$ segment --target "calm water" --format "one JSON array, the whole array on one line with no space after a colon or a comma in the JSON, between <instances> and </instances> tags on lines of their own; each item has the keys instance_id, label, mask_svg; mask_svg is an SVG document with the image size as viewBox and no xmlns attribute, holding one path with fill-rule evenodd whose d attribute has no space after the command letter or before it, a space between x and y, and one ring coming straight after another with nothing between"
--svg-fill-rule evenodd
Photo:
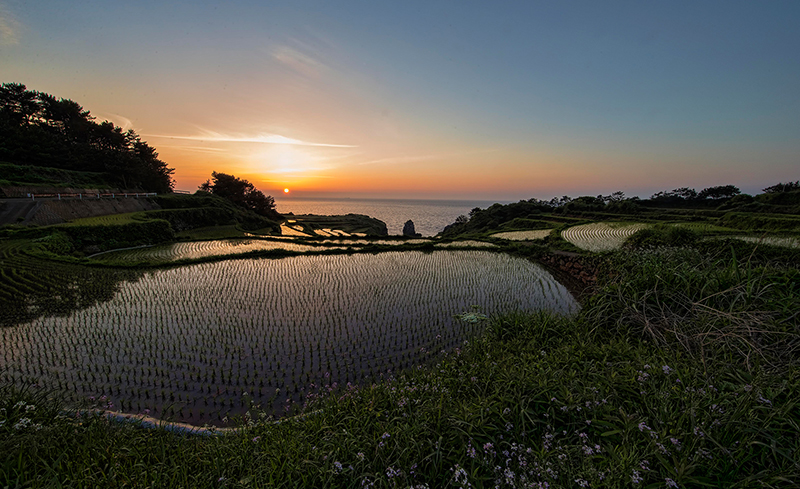
<instances>
[{"instance_id":1,"label":"calm water","mask_svg":"<svg viewBox=\"0 0 800 489\"><path fill-rule=\"evenodd\" d=\"M285 199L276 199L277 212L283 213L329 215L362 214L379 219L386 223L390 235L401 235L404 223L409 219L414 222L416 231L424 236L433 236L442 231L444 227L454 222L459 215L468 215L471 209L478 207L485 209L495 201L431 200L356 199Z\"/></svg>"},{"instance_id":2,"label":"calm water","mask_svg":"<svg viewBox=\"0 0 800 489\"><path fill-rule=\"evenodd\" d=\"M110 300L66 315L44 317L12 328L0 328L0 383L35 383L77 398L112 396L116 409L136 413L148 410L154 415L195 423L218 422L226 412L242 414L247 408L243 393L278 415L305 398L312 384L359 382L384 372L401 370L425 363L442 350L451 350L480 332L483 325L456 320L455 315L472 310L474 304L489 316L515 310L530 311L545 310L568 315L580 307L567 290L539 265L520 258L484 251L438 251L294 257L273 260L253 259L200 264L149 272L133 282L124 282Z\"/></svg>"}]
</instances>

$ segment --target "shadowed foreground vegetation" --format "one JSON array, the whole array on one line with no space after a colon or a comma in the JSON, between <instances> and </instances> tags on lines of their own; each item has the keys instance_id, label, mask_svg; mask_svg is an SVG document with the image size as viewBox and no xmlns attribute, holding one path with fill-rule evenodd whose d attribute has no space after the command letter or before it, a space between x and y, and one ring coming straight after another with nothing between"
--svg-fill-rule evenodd
<instances>
[{"instance_id":1,"label":"shadowed foreground vegetation","mask_svg":"<svg viewBox=\"0 0 800 489\"><path fill-rule=\"evenodd\" d=\"M490 319L486 335L442 356L436 366L389 374L367 386L319 386L312 389L306 417L285 418L277 424L253 406L237 432L210 436L179 435L163 430L151 430L89 414L78 416L37 390L5 388L0 395L0 485L14 487L739 487L795 487L800 477L800 379L797 362L800 277L797 252L739 242L702 242L692 248L654 248L607 255L601 289L575 318L514 314Z\"/></svg>"}]
</instances>

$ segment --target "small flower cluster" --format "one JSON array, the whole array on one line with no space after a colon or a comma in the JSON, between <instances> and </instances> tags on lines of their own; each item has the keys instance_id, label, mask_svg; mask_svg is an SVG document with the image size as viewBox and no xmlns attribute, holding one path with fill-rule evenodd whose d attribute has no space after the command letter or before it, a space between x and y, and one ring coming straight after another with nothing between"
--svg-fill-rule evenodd
<instances>
[{"instance_id":1,"label":"small flower cluster","mask_svg":"<svg viewBox=\"0 0 800 489\"><path fill-rule=\"evenodd\" d=\"M0 409L0 415L3 419L0 420L0 428L3 428L7 422L10 423L16 418L16 422L11 426L14 431L22 431L28 429L38 430L42 428L42 425L38 423L34 423L30 416L36 412L36 405L26 403L25 401L19 401L11 407L11 413L7 412L6 408Z\"/></svg>"}]
</instances>

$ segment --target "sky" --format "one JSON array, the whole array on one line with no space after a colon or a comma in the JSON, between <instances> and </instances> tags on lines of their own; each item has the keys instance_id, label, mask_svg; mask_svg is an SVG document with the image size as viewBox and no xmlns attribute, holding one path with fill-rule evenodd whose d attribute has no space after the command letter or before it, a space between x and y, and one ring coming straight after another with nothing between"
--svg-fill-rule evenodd
<instances>
[{"instance_id":1,"label":"sky","mask_svg":"<svg viewBox=\"0 0 800 489\"><path fill-rule=\"evenodd\" d=\"M188 1L0 0L0 82L19 82L34 90L77 101L95 117L138 132L175 171L176 189L193 191L215 171L246 178L267 194L284 197L373 197L502 200L607 194L617 191L647 197L660 190L732 184L751 194L777 182L800 180L800 3L796 1L479 1Z\"/></svg>"}]
</instances>

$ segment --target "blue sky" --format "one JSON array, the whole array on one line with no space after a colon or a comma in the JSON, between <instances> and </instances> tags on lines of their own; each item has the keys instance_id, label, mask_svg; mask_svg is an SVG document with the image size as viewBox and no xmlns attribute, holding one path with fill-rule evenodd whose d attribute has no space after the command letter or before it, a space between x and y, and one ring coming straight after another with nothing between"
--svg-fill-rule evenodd
<instances>
[{"instance_id":1,"label":"blue sky","mask_svg":"<svg viewBox=\"0 0 800 489\"><path fill-rule=\"evenodd\" d=\"M290 186L296 195L328 194L402 197L511 199L606 193L620 190L642 196L673 188L734 184L751 193L775 182L800 179L800 2L218 2L0 1L0 82L24 82L29 88L76 100L95 115L135 129L175 168L179 188L193 189L214 170L243 175L270 193Z\"/></svg>"}]
</instances>

